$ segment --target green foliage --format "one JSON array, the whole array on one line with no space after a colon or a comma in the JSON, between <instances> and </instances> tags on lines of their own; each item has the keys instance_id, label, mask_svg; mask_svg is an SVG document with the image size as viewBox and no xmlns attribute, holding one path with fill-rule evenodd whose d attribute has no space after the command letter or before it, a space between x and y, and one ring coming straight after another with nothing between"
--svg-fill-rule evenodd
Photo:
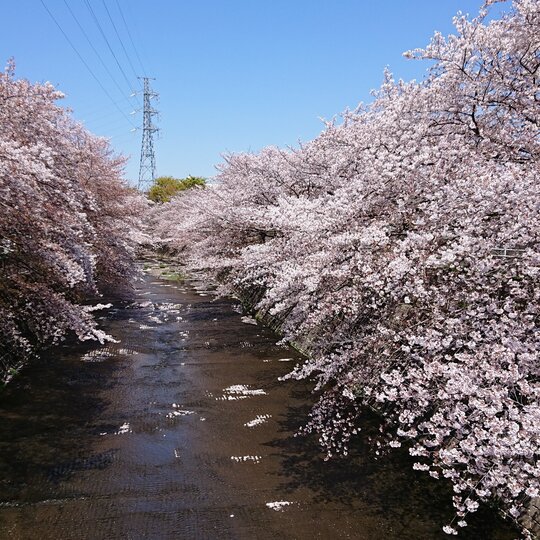
<instances>
[{"instance_id":1,"label":"green foliage","mask_svg":"<svg viewBox=\"0 0 540 540\"><path fill-rule=\"evenodd\" d=\"M148 192L148 198L153 201L159 203L169 202L173 196L177 195L179 192L196 187L204 187L206 184L206 180L201 177L189 176L181 180L170 176L164 176L155 179L154 183Z\"/></svg>"}]
</instances>

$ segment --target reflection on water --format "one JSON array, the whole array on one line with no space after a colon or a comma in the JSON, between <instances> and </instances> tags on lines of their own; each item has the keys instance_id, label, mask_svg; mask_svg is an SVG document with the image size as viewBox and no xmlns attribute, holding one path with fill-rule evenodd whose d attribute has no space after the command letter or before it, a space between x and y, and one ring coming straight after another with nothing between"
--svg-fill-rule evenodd
<instances>
[{"instance_id":1,"label":"reflection on water","mask_svg":"<svg viewBox=\"0 0 540 540\"><path fill-rule=\"evenodd\" d=\"M293 434L305 422L312 398L304 382L278 382L278 377L290 370L298 358L296 352L276 346L277 337L241 315L230 300L216 300L202 283L179 284L147 276L133 305L111 310L103 324L121 343L105 346L70 346L55 351L26 369L0 396L0 537L15 539L212 538L265 539L283 538L426 539L447 538L440 528L452 518L450 487L411 469L412 460L400 449L378 459L366 439L376 428L376 419L366 413L360 436L348 458L325 463L314 440ZM490 509L475 516L460 537L470 539L512 539L517 534Z\"/></svg>"}]
</instances>

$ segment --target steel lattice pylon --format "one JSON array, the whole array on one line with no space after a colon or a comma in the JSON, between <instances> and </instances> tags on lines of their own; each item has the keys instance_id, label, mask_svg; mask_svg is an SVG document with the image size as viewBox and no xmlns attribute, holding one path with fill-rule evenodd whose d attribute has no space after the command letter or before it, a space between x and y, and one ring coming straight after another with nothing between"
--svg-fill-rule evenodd
<instances>
[{"instance_id":1,"label":"steel lattice pylon","mask_svg":"<svg viewBox=\"0 0 540 540\"><path fill-rule=\"evenodd\" d=\"M157 98L158 94L150 89L150 80L156 80L149 77L141 77L144 83L143 92L143 116L142 139L138 189L146 193L153 183L155 178L155 159L153 135L160 130L155 126L152 121L157 112L152 106L152 99Z\"/></svg>"}]
</instances>

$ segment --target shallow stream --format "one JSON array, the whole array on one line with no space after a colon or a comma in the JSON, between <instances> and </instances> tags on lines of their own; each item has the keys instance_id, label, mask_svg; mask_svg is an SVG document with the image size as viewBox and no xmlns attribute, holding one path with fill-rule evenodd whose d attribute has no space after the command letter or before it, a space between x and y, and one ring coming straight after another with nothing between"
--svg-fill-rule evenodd
<instances>
[{"instance_id":1,"label":"shallow stream","mask_svg":"<svg viewBox=\"0 0 540 540\"><path fill-rule=\"evenodd\" d=\"M366 416L362 433L347 459L325 462L313 440L293 435L306 420L313 397L306 383L277 381L300 359L295 351L275 345L279 337L241 314L236 301L216 298L200 281L171 282L148 273L138 286L136 303L108 311L102 324L120 343L107 346L68 346L56 350L24 370L0 395L0 538L41 540L110 539L386 539L391 540L448 538L440 529L453 517L449 487L411 469L411 460L403 450L377 457L367 439L375 420ZM477 514L459 537L467 539L512 539L518 536L492 509Z\"/></svg>"}]
</instances>

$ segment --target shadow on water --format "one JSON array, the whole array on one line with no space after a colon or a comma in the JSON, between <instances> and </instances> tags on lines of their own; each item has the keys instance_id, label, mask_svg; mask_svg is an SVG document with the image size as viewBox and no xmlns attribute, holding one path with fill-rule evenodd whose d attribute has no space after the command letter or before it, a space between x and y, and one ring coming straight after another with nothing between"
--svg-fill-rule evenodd
<instances>
[{"instance_id":1,"label":"shadow on water","mask_svg":"<svg viewBox=\"0 0 540 540\"><path fill-rule=\"evenodd\" d=\"M297 434L307 421L311 407L310 403L289 407L279 423L280 433L286 435L265 444L276 450L281 460L281 489L288 493L307 488L312 494L313 502L320 504L342 505L379 518L383 521L394 524L393 530L388 530L385 537L389 539L449 539L440 528L451 521L455 514L451 501L453 493L449 482L432 479L427 474L413 470L412 466L415 461L404 447L396 449L389 448L376 455L377 449L374 442L380 423L378 416L369 410L363 412L357 425L361 428L358 436L352 438L348 455L344 457L336 457L326 460L314 435ZM461 529L458 537L467 540L508 540L517 538L518 532L491 508L483 506L475 513L467 516L468 527ZM305 397L307 390L303 389L297 392L297 398ZM437 530L433 530L432 524L440 524Z\"/></svg>"},{"instance_id":2,"label":"shadow on water","mask_svg":"<svg viewBox=\"0 0 540 540\"><path fill-rule=\"evenodd\" d=\"M81 470L107 467L113 457L109 454L88 455L88 448L95 433L113 426L95 425L89 426L105 407L105 403L95 390L113 386L114 364L89 365L80 361L80 356L91 348L67 346L54 352L49 352L26 367L12 383L0 391L0 416L1 420L0 441L0 488L3 503L20 501L29 502L48 498L58 482Z\"/></svg>"}]
</instances>

